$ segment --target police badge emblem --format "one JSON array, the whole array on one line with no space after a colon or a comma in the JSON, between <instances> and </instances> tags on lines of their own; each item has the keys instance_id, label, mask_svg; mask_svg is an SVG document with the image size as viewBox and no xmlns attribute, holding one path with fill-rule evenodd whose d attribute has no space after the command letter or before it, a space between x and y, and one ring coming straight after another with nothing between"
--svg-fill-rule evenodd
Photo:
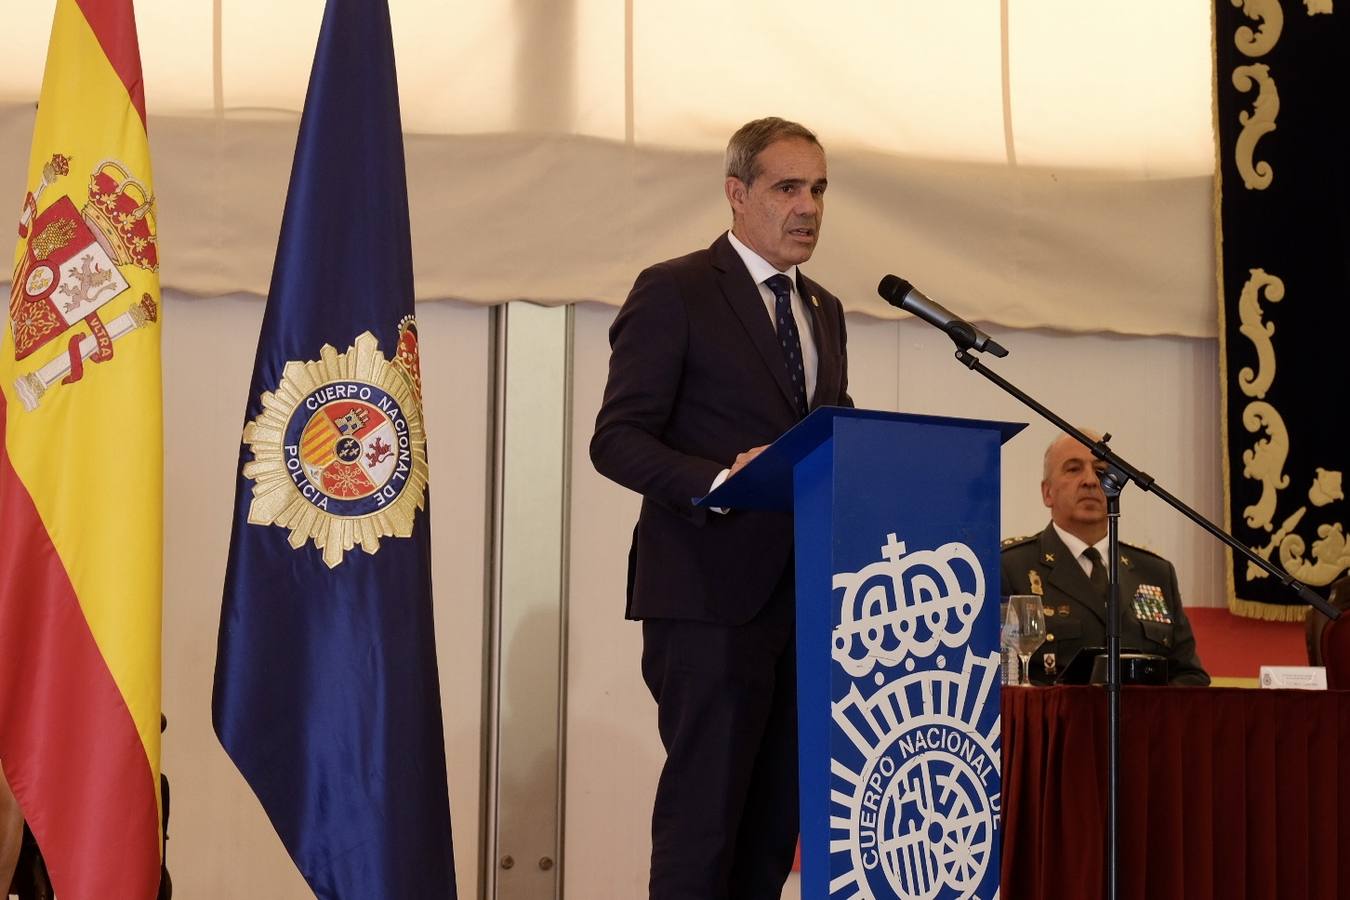
<instances>
[{"instance_id":1,"label":"police badge emblem","mask_svg":"<svg viewBox=\"0 0 1350 900\"><path fill-rule=\"evenodd\" d=\"M1001 812L1001 726L999 711L1000 654L976 655L968 645L978 616L985 604L985 584L979 559L969 546L955 541L930 550L912 550L890 533L879 560L855 572L835 572L832 585L839 595L840 612L832 643L832 660L851 681L845 694L830 706L839 741L831 758L830 824L832 832L829 898L859 900L892 896L901 900L971 900L994 873Z\"/></svg>"},{"instance_id":2,"label":"police badge emblem","mask_svg":"<svg viewBox=\"0 0 1350 900\"><path fill-rule=\"evenodd\" d=\"M297 550L312 540L330 569L342 563L345 552L359 544L367 554L378 552L381 537L410 537L417 509L424 508L428 473L425 436L421 412L416 327L410 316L401 325L395 361L386 360L371 332L364 332L344 354L325 344L317 361L287 363L278 389L261 395L262 412L244 427L243 441L253 449L253 459L243 465L243 476L255 482L248 517L249 524L278 526L290 529L289 544Z\"/></svg>"}]
</instances>

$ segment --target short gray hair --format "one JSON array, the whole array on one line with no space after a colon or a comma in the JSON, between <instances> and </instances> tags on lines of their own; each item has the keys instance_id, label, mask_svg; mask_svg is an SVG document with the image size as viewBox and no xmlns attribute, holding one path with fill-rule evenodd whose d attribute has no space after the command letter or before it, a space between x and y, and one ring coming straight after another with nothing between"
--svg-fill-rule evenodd
<instances>
[{"instance_id":1,"label":"short gray hair","mask_svg":"<svg viewBox=\"0 0 1350 900\"><path fill-rule=\"evenodd\" d=\"M1066 432L1060 432L1054 437L1046 448L1043 458L1043 482L1049 480L1051 474L1050 467L1050 461L1053 451L1060 442L1067 439L1078 443L1078 441ZM1103 435L1098 431L1080 426L1075 426L1094 442L1102 439Z\"/></svg>"},{"instance_id":2,"label":"short gray hair","mask_svg":"<svg viewBox=\"0 0 1350 900\"><path fill-rule=\"evenodd\" d=\"M766 117L749 122L739 128L730 138L726 152L726 176L736 178L749 186L762 170L757 164L758 155L769 146L777 141L785 139L803 139L819 147L820 143L815 134L801 124L776 117Z\"/></svg>"}]
</instances>

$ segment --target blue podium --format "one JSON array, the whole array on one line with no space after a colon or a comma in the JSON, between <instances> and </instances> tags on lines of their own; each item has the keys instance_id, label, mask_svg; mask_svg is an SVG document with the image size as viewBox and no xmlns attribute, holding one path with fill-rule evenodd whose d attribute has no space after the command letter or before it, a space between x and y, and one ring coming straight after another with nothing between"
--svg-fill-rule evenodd
<instances>
[{"instance_id":1,"label":"blue podium","mask_svg":"<svg viewBox=\"0 0 1350 900\"><path fill-rule=\"evenodd\" d=\"M991 900L999 891L1001 781L1000 764L999 542L1001 445L1026 426L1021 424L821 407L780 438L748 466L700 502L709 507L795 511L802 897L868 900Z\"/></svg>"}]
</instances>

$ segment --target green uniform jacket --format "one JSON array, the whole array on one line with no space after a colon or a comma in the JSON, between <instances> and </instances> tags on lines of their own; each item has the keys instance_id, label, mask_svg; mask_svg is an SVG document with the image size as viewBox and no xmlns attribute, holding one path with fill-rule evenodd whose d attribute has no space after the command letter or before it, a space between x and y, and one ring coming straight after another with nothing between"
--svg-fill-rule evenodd
<instances>
[{"instance_id":1,"label":"green uniform jacket","mask_svg":"<svg viewBox=\"0 0 1350 900\"><path fill-rule=\"evenodd\" d=\"M1032 657L1029 674L1034 683L1052 683L1081 647L1106 647L1105 600L1098 599L1086 575L1051 524L1039 535L1004 541L1001 556L1001 594L1041 594L1045 608L1047 640ZM1120 556L1121 651L1153 653L1167 658L1170 684L1207 685L1211 682L1198 657L1194 637L1182 605L1174 569L1170 562L1146 550L1122 544Z\"/></svg>"}]
</instances>

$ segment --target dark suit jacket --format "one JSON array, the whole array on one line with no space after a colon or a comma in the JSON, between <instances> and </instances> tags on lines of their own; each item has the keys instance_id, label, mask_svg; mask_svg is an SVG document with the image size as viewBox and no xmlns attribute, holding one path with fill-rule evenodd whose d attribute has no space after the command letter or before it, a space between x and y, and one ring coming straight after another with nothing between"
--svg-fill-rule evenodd
<instances>
[{"instance_id":1,"label":"dark suit jacket","mask_svg":"<svg viewBox=\"0 0 1350 900\"><path fill-rule=\"evenodd\" d=\"M1105 601L1097 596L1088 577L1051 524L1039 535L1005 541L1001 552L1002 594L1041 594L1046 614L1047 640L1031 659L1030 675L1035 682L1052 682L1080 648L1106 646ZM1168 659L1169 682L1174 684L1207 685L1210 681L1198 658L1194 636L1184 611L1173 566L1166 560L1141 548L1122 544L1120 556L1121 650L1158 654Z\"/></svg>"},{"instance_id":2,"label":"dark suit jacket","mask_svg":"<svg viewBox=\"0 0 1350 900\"><path fill-rule=\"evenodd\" d=\"M724 233L709 248L647 268L639 276L610 330L611 353L609 376L589 451L598 472L644 496L629 558L628 618L672 618L738 624L753 618L772 593L791 560L792 520L789 514L737 511L722 516L692 506L740 452L772 442L798 421L783 355L759 290ZM798 270L798 290L809 314L818 361L816 389L810 405L852 405L847 390L844 314L838 299Z\"/></svg>"}]
</instances>

